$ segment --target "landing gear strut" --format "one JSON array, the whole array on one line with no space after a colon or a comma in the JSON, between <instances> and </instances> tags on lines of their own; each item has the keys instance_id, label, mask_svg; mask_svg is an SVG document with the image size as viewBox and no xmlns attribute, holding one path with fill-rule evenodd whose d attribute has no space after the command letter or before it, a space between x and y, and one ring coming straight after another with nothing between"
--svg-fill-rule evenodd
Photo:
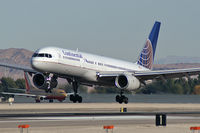
<instances>
[{"instance_id":1,"label":"landing gear strut","mask_svg":"<svg viewBox=\"0 0 200 133\"><path fill-rule=\"evenodd\" d=\"M128 98L124 95L123 94L123 90L121 90L120 93L120 95L117 95L116 98L116 102L119 102L121 104L124 102L126 105L128 102Z\"/></svg>"},{"instance_id":2,"label":"landing gear strut","mask_svg":"<svg viewBox=\"0 0 200 133\"><path fill-rule=\"evenodd\" d=\"M47 88L45 90L46 93L52 93L51 89L52 91L51 84L51 77L48 76L46 79L47 81Z\"/></svg>"},{"instance_id":3,"label":"landing gear strut","mask_svg":"<svg viewBox=\"0 0 200 133\"><path fill-rule=\"evenodd\" d=\"M46 93L52 93L52 90L54 87L55 89L58 83L57 80L57 76L53 75L52 78L49 74L46 78L47 88L45 90Z\"/></svg>"},{"instance_id":4,"label":"landing gear strut","mask_svg":"<svg viewBox=\"0 0 200 133\"><path fill-rule=\"evenodd\" d=\"M72 86L74 91L74 95L70 95L70 102L71 100L74 104L75 103L77 102L82 103L82 97L77 94L78 90L78 85L77 81L72 81Z\"/></svg>"}]
</instances>

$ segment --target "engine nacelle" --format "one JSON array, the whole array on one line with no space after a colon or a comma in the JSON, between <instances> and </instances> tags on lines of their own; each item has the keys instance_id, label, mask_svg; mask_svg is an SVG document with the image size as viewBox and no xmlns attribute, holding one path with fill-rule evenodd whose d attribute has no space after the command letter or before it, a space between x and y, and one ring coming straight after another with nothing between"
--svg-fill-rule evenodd
<instances>
[{"instance_id":1,"label":"engine nacelle","mask_svg":"<svg viewBox=\"0 0 200 133\"><path fill-rule=\"evenodd\" d=\"M141 83L140 82L135 76L129 75L120 75L116 77L115 82L116 87L120 88L121 89L126 89L132 91L136 89L140 88Z\"/></svg>"},{"instance_id":2,"label":"engine nacelle","mask_svg":"<svg viewBox=\"0 0 200 133\"><path fill-rule=\"evenodd\" d=\"M34 75L33 78L33 82L36 87L40 89L47 89L48 87L48 82L50 82L50 88L56 88L58 83L56 78L53 78L52 76L51 81L48 81L46 76L41 73L38 73Z\"/></svg>"}]
</instances>

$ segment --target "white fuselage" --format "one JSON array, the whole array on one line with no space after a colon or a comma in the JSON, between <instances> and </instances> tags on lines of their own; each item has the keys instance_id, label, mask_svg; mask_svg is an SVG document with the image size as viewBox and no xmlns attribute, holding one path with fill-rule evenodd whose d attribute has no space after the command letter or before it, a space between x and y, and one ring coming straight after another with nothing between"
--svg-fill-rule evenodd
<instances>
[{"instance_id":1,"label":"white fuselage","mask_svg":"<svg viewBox=\"0 0 200 133\"><path fill-rule=\"evenodd\" d=\"M36 51L35 54L40 54L40 56L33 56L31 60L31 64L33 68L40 72L47 73L54 73L56 74L79 78L86 81L97 82L97 73L102 72L123 72L121 71L128 73L128 72L141 71L146 71L150 70L141 66L134 63L118 60L112 58L108 58L103 56L99 56L91 54L76 51L54 47L45 47L47 48L42 48ZM45 54L51 55L49 56L45 56Z\"/></svg>"}]
</instances>

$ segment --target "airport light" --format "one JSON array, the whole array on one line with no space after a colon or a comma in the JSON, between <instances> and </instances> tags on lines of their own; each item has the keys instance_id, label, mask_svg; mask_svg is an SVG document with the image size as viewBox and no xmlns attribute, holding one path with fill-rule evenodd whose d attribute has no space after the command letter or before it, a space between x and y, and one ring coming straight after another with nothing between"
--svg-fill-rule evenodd
<instances>
[{"instance_id":1,"label":"airport light","mask_svg":"<svg viewBox=\"0 0 200 133\"><path fill-rule=\"evenodd\" d=\"M191 129L192 133L195 133L197 131L199 133L200 133L200 127L190 127L190 131Z\"/></svg>"},{"instance_id":2,"label":"airport light","mask_svg":"<svg viewBox=\"0 0 200 133\"><path fill-rule=\"evenodd\" d=\"M108 125L103 127L106 131L106 133L108 133L108 132L110 129L112 133L113 133L114 125Z\"/></svg>"},{"instance_id":3,"label":"airport light","mask_svg":"<svg viewBox=\"0 0 200 133\"><path fill-rule=\"evenodd\" d=\"M27 129L26 132L27 130L27 133L28 133L28 127L29 129L30 125L26 124L24 125L18 125L19 130L20 128L20 133L23 133L23 129Z\"/></svg>"}]
</instances>

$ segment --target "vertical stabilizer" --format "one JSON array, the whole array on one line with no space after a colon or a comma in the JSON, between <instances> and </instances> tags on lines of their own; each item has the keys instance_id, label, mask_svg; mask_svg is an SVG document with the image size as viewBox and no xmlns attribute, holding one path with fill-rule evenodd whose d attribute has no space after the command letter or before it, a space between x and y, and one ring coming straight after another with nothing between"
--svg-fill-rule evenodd
<instances>
[{"instance_id":1,"label":"vertical stabilizer","mask_svg":"<svg viewBox=\"0 0 200 133\"><path fill-rule=\"evenodd\" d=\"M161 22L160 24L160 22L156 21L153 27L145 44L144 47L141 52L139 58L137 62L137 64L142 66L148 69L152 69L153 65L154 59L156 48L160 27Z\"/></svg>"},{"instance_id":2,"label":"vertical stabilizer","mask_svg":"<svg viewBox=\"0 0 200 133\"><path fill-rule=\"evenodd\" d=\"M32 86L30 80L28 76L28 73L26 72L24 72L25 83L26 89L26 93L30 93L30 90Z\"/></svg>"}]
</instances>

